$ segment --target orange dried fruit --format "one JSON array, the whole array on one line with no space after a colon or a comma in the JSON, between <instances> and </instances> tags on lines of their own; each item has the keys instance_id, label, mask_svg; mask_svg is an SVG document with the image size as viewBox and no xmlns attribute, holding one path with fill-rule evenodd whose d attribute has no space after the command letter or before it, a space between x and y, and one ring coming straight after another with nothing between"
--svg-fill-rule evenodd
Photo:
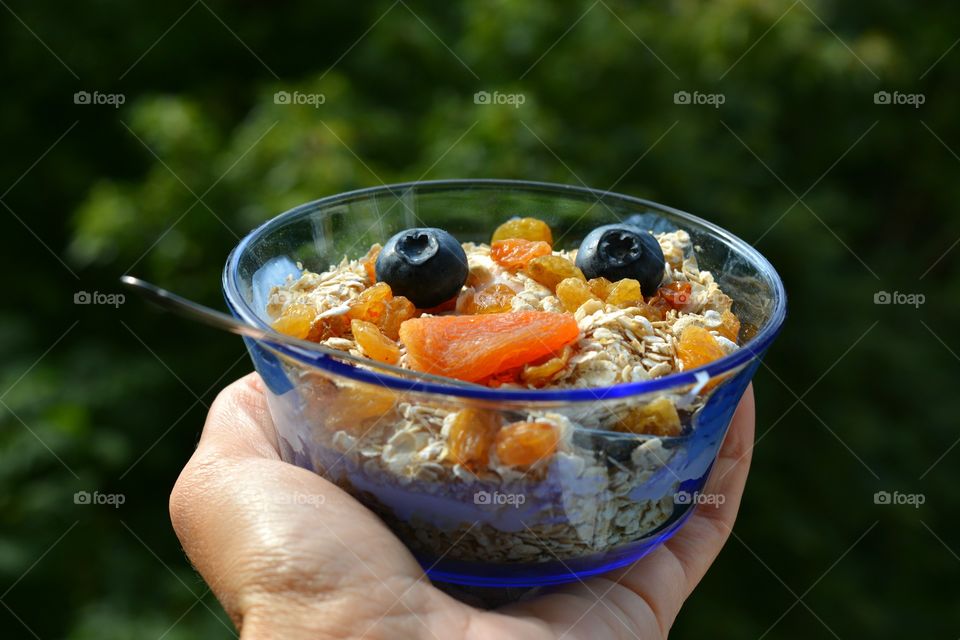
<instances>
[{"instance_id":1,"label":"orange dried fruit","mask_svg":"<svg viewBox=\"0 0 960 640\"><path fill-rule=\"evenodd\" d=\"M524 271L530 278L554 291L559 282L567 278L576 278L586 281L583 272L569 260L560 256L548 255L550 256L541 256L533 259L525 266Z\"/></svg>"},{"instance_id":2,"label":"orange dried fruit","mask_svg":"<svg viewBox=\"0 0 960 640\"><path fill-rule=\"evenodd\" d=\"M392 340L397 340L399 337L399 329L403 322L415 316L417 312L415 306L410 300L403 296L396 296L386 301L382 320L378 325L385 335Z\"/></svg>"},{"instance_id":3,"label":"orange dried fruit","mask_svg":"<svg viewBox=\"0 0 960 640\"><path fill-rule=\"evenodd\" d=\"M459 464L475 472L484 470L488 466L489 452L501 423L500 415L493 411L468 408L457 412L452 421L447 440L447 454L446 459L452 463Z\"/></svg>"},{"instance_id":4,"label":"orange dried fruit","mask_svg":"<svg viewBox=\"0 0 960 640\"><path fill-rule=\"evenodd\" d=\"M726 309L721 315L721 324L717 329L718 333L729 340L736 343L740 332L740 322L736 315Z\"/></svg>"},{"instance_id":5,"label":"orange dried fruit","mask_svg":"<svg viewBox=\"0 0 960 640\"><path fill-rule=\"evenodd\" d=\"M392 340L385 336L378 326L370 322L355 319L350 322L353 336L363 353L371 359L390 364L396 364L400 357L400 350L398 345Z\"/></svg>"},{"instance_id":6,"label":"orange dried fruit","mask_svg":"<svg viewBox=\"0 0 960 640\"><path fill-rule=\"evenodd\" d=\"M378 242L372 246L366 255L361 261L366 273L368 279L371 284L377 283L375 268L376 261L382 248Z\"/></svg>"},{"instance_id":7,"label":"orange dried fruit","mask_svg":"<svg viewBox=\"0 0 960 640\"><path fill-rule=\"evenodd\" d=\"M559 435L554 427L550 424L539 422L518 422L503 427L496 435L496 451L498 459L502 464L510 466L529 466L541 460L548 459L556 450L559 440Z\"/></svg>"},{"instance_id":8,"label":"orange dried fruit","mask_svg":"<svg viewBox=\"0 0 960 640\"><path fill-rule=\"evenodd\" d=\"M344 430L358 435L364 433L395 408L397 397L393 392L368 385L350 385L339 386L336 394L321 408L326 423L331 430Z\"/></svg>"},{"instance_id":9,"label":"orange dried fruit","mask_svg":"<svg viewBox=\"0 0 960 640\"><path fill-rule=\"evenodd\" d=\"M560 354L540 364L528 364L524 366L520 374L520 378L525 382L537 386L542 386L546 384L557 374L565 368L572 354L573 350L570 345L567 345Z\"/></svg>"},{"instance_id":10,"label":"orange dried fruit","mask_svg":"<svg viewBox=\"0 0 960 640\"><path fill-rule=\"evenodd\" d=\"M333 337L341 337L347 334L350 329L350 320L345 313L316 319L311 327L306 339L313 342L321 342Z\"/></svg>"},{"instance_id":11,"label":"orange dried fruit","mask_svg":"<svg viewBox=\"0 0 960 640\"><path fill-rule=\"evenodd\" d=\"M515 292L509 286L502 284L492 284L478 291L466 290L461 294L462 301L458 301L458 312L467 315L478 314L501 313L510 311Z\"/></svg>"},{"instance_id":12,"label":"orange dried fruit","mask_svg":"<svg viewBox=\"0 0 960 640\"><path fill-rule=\"evenodd\" d=\"M399 333L413 369L468 381L477 381L503 371L529 363L559 351L565 346L578 338L579 329L573 315L536 311L513 312L476 315L420 317L408 320L401 325Z\"/></svg>"},{"instance_id":13,"label":"orange dried fruit","mask_svg":"<svg viewBox=\"0 0 960 640\"><path fill-rule=\"evenodd\" d=\"M606 300L610 304L622 308L637 307L643 304L643 297L640 282L634 279L627 278L619 280L615 283Z\"/></svg>"},{"instance_id":14,"label":"orange dried fruit","mask_svg":"<svg viewBox=\"0 0 960 640\"><path fill-rule=\"evenodd\" d=\"M511 238L492 242L490 253L492 259L500 265L509 270L518 270L523 268L534 258L552 254L552 248L547 242L526 240L522 238Z\"/></svg>"},{"instance_id":15,"label":"orange dried fruit","mask_svg":"<svg viewBox=\"0 0 960 640\"><path fill-rule=\"evenodd\" d=\"M566 278L558 283L556 287L556 294L562 304L567 311L574 312L586 301L600 299L592 291L587 282L578 278L573 277Z\"/></svg>"},{"instance_id":16,"label":"orange dried fruit","mask_svg":"<svg viewBox=\"0 0 960 640\"><path fill-rule=\"evenodd\" d=\"M725 353L711 333L699 325L688 325L682 332L676 346L677 355L685 370L697 368L723 357Z\"/></svg>"},{"instance_id":17,"label":"orange dried fruit","mask_svg":"<svg viewBox=\"0 0 960 640\"><path fill-rule=\"evenodd\" d=\"M289 305L277 319L272 323L272 328L280 333L301 339L306 339L310 332L311 327L318 313L313 306L297 303Z\"/></svg>"},{"instance_id":18,"label":"orange dried fruit","mask_svg":"<svg viewBox=\"0 0 960 640\"><path fill-rule=\"evenodd\" d=\"M552 246L553 242L552 233L549 226L544 221L530 217L511 219L498 226L492 235L491 242L510 239L523 239L533 241L542 241Z\"/></svg>"},{"instance_id":19,"label":"orange dried fruit","mask_svg":"<svg viewBox=\"0 0 960 640\"><path fill-rule=\"evenodd\" d=\"M664 437L678 436L681 432L682 428L678 412L672 401L665 397L660 397L644 405L630 408L621 416L615 426L615 430L637 434L646 434Z\"/></svg>"},{"instance_id":20,"label":"orange dried fruit","mask_svg":"<svg viewBox=\"0 0 960 640\"><path fill-rule=\"evenodd\" d=\"M379 282L362 291L350 305L348 315L349 319L358 319L378 323L386 313L386 301L393 297L391 288L387 283Z\"/></svg>"},{"instance_id":21,"label":"orange dried fruit","mask_svg":"<svg viewBox=\"0 0 960 640\"><path fill-rule=\"evenodd\" d=\"M612 290L614 285L611 281L604 277L591 278L587 283L593 295L603 301L606 301Z\"/></svg>"},{"instance_id":22,"label":"orange dried fruit","mask_svg":"<svg viewBox=\"0 0 960 640\"><path fill-rule=\"evenodd\" d=\"M689 303L691 298L692 287L689 282L684 282L679 281L672 282L659 288L657 294L669 304L671 308L679 310L685 309Z\"/></svg>"}]
</instances>

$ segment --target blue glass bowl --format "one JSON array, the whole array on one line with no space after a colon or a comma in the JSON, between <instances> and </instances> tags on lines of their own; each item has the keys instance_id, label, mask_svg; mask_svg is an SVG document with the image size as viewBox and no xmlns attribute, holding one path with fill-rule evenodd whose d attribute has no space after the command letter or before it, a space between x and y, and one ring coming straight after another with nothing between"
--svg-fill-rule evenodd
<instances>
[{"instance_id":1,"label":"blue glass bowl","mask_svg":"<svg viewBox=\"0 0 960 640\"><path fill-rule=\"evenodd\" d=\"M646 381L591 389L518 390L458 386L410 378L400 373L362 367L333 355L246 340L253 362L268 388L268 401L285 460L318 473L342 487L380 516L416 555L433 580L476 586L537 586L571 581L631 563L673 535L692 513L723 440L738 401L785 318L786 302L782 282L769 262L744 241L702 219L662 205L622 195L555 184L499 180L452 180L402 184L359 190L325 198L294 208L250 232L229 256L222 279L226 301L237 318L268 329L265 309L270 289L305 268L320 273L345 256L356 258L402 229L417 226L442 226L462 241L486 242L495 226L511 216L536 216L551 224L557 248L576 248L585 234L597 226L641 214L654 231L682 229L690 233L701 270L710 270L723 290L735 300L733 309L750 337L740 349L704 367ZM430 415L437 430L444 417L466 406L499 412L505 423L548 411L568 423L568 452L555 454L547 467L527 476L494 479L463 473L407 472L399 453L386 468L383 443L365 449L364 438L351 440L349 433L395 433L412 415ZM580 424L605 411L615 414L665 396L680 407L685 430L677 437L642 436L586 428ZM391 452L403 452L406 433L398 435Z\"/></svg>"}]
</instances>

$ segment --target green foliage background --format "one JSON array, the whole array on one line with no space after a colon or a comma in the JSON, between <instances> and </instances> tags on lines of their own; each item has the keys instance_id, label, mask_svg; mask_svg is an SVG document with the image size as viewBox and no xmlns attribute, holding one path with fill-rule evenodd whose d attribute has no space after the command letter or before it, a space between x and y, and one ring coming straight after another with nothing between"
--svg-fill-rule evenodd
<instances>
[{"instance_id":1,"label":"green foliage background","mask_svg":"<svg viewBox=\"0 0 960 640\"><path fill-rule=\"evenodd\" d=\"M960 537L950 516L957 512L957 351L960 164L958 11L955 3L705 0L641 3L618 0L494 0L460 3L283 1L136 3L107 0L79 3L9 0L0 11L4 62L0 77L0 177L6 289L0 317L0 627L4 638L230 637L217 602L183 556L167 519L166 496L194 445L208 404L222 385L250 369L240 341L157 313L134 299L119 307L73 305L75 291L117 292L117 276L131 272L219 307L219 270L237 236L294 204L349 189L417 178L508 177L585 184L655 199L703 215L759 246L781 272L791 298L788 324L757 377L759 444L735 536L675 624L677 638L956 637ZM73 104L79 90L124 93L122 108ZM873 493L882 490L924 494L922 507L875 505ZM279 90L324 93L320 108L273 104ZM524 94L523 106L475 105L472 94L481 90ZM925 294L922 307L874 305L879 290ZM74 505L74 491L125 494L121 507ZM879 90L924 94L923 106L874 104ZM675 91L724 94L723 106L674 104Z\"/></svg>"}]
</instances>

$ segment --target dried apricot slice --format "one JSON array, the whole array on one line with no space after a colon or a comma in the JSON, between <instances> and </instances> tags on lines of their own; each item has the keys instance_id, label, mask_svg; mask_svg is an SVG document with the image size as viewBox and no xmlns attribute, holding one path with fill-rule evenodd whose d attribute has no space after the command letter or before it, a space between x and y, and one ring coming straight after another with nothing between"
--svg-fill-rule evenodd
<instances>
[{"instance_id":1,"label":"dried apricot slice","mask_svg":"<svg viewBox=\"0 0 960 640\"><path fill-rule=\"evenodd\" d=\"M696 368L723 357L725 353L717 341L709 331L697 325L690 325L684 328L677 343L676 349L678 358L683 365L684 371Z\"/></svg>"},{"instance_id":2,"label":"dried apricot slice","mask_svg":"<svg viewBox=\"0 0 960 640\"><path fill-rule=\"evenodd\" d=\"M620 418L615 426L616 431L628 432L636 434L647 434L659 436L678 436L682 429L679 415L674 404L667 397L660 397L644 405L628 409Z\"/></svg>"},{"instance_id":3,"label":"dried apricot slice","mask_svg":"<svg viewBox=\"0 0 960 640\"><path fill-rule=\"evenodd\" d=\"M506 426L499 431L496 436L496 451L498 459L502 464L510 466L528 466L550 457L556 450L559 440L559 436L556 430L551 424L540 422L518 422Z\"/></svg>"},{"instance_id":4,"label":"dried apricot slice","mask_svg":"<svg viewBox=\"0 0 960 640\"><path fill-rule=\"evenodd\" d=\"M452 421L447 440L447 452L446 459L452 463L459 464L475 472L486 468L489 460L489 452L501 423L499 414L492 411L472 408L468 408L457 412Z\"/></svg>"},{"instance_id":5,"label":"dried apricot slice","mask_svg":"<svg viewBox=\"0 0 960 640\"><path fill-rule=\"evenodd\" d=\"M532 279L550 289L555 291L557 285L564 279L573 277L585 281L586 279L582 271L569 260L560 256L549 255L532 259L524 268L524 272Z\"/></svg>"},{"instance_id":6,"label":"dried apricot slice","mask_svg":"<svg viewBox=\"0 0 960 640\"><path fill-rule=\"evenodd\" d=\"M477 315L421 317L408 320L401 325L399 335L404 344L413 369L468 381L476 381L511 368L523 365L559 351L565 346L579 337L579 327L571 314L535 311L522 311Z\"/></svg>"},{"instance_id":7,"label":"dried apricot slice","mask_svg":"<svg viewBox=\"0 0 960 640\"><path fill-rule=\"evenodd\" d=\"M556 287L556 294L559 299L567 311L574 312L586 301L599 299L592 291L586 282L574 277L566 278L558 283Z\"/></svg>"},{"instance_id":8,"label":"dried apricot slice","mask_svg":"<svg viewBox=\"0 0 960 640\"><path fill-rule=\"evenodd\" d=\"M375 360L389 364L396 364L400 357L400 350L398 345L384 334L376 324L354 318L351 322L351 328L354 338L365 355Z\"/></svg>"},{"instance_id":9,"label":"dried apricot slice","mask_svg":"<svg viewBox=\"0 0 960 640\"><path fill-rule=\"evenodd\" d=\"M545 241L533 241L520 238L511 238L492 242L490 253L492 259L500 265L509 270L518 270L523 268L534 258L552 254L552 247Z\"/></svg>"},{"instance_id":10,"label":"dried apricot slice","mask_svg":"<svg viewBox=\"0 0 960 640\"><path fill-rule=\"evenodd\" d=\"M530 217L510 219L498 226L492 235L491 242L502 240L518 238L533 241L542 241L552 246L553 242L552 233L549 226L544 221Z\"/></svg>"}]
</instances>

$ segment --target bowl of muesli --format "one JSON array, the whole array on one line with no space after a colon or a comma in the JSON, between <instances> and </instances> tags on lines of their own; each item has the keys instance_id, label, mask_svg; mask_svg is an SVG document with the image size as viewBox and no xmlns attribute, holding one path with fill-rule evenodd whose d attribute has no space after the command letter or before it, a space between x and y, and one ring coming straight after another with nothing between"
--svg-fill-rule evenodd
<instances>
[{"instance_id":1,"label":"bowl of muesli","mask_svg":"<svg viewBox=\"0 0 960 640\"><path fill-rule=\"evenodd\" d=\"M250 232L229 256L222 281L231 312L246 323L302 340L303 347L244 338L262 379L284 460L323 475L377 514L413 552L434 581L483 586L533 586L567 582L632 563L673 535L694 510L742 393L785 319L786 300L782 282L771 264L745 241L706 221L676 209L624 195L554 184L503 180L446 180L382 186L331 196L294 208Z\"/></svg>"}]
</instances>

